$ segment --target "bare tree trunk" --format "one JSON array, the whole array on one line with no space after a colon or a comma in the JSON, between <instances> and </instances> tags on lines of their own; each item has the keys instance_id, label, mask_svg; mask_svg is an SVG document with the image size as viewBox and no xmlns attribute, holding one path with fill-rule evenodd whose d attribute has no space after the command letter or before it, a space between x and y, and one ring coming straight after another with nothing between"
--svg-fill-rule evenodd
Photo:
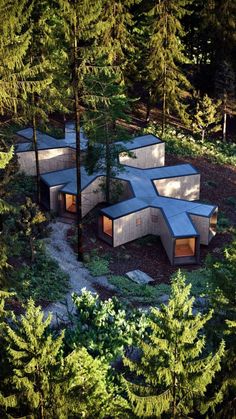
<instances>
[{"instance_id":1,"label":"bare tree trunk","mask_svg":"<svg viewBox=\"0 0 236 419\"><path fill-rule=\"evenodd\" d=\"M165 61L163 79L163 96L162 113L162 137L164 136L166 123L166 80L167 74L166 61ZM167 12L165 17L166 31L167 29ZM165 45L167 45L167 37L165 40ZM166 56L166 53L165 54Z\"/></svg>"},{"instance_id":2,"label":"bare tree trunk","mask_svg":"<svg viewBox=\"0 0 236 419\"><path fill-rule=\"evenodd\" d=\"M227 140L226 133L227 135L227 115L226 111L224 111L223 124L223 141L226 142Z\"/></svg>"},{"instance_id":3,"label":"bare tree trunk","mask_svg":"<svg viewBox=\"0 0 236 419\"><path fill-rule=\"evenodd\" d=\"M202 141L204 141L205 137L205 131L206 130L202 129Z\"/></svg>"},{"instance_id":4,"label":"bare tree trunk","mask_svg":"<svg viewBox=\"0 0 236 419\"><path fill-rule=\"evenodd\" d=\"M146 118L145 116L146 123L149 123L150 119L151 107L152 109L151 102L151 89L149 89L148 94L148 96L146 106Z\"/></svg>"},{"instance_id":5,"label":"bare tree trunk","mask_svg":"<svg viewBox=\"0 0 236 419\"><path fill-rule=\"evenodd\" d=\"M33 109L32 125L33 129L33 146L35 155L36 173L36 185L37 191L36 189L37 195L37 203L40 203L40 172L39 159L37 141L36 120L35 113ZM33 97L33 106L35 106L35 101Z\"/></svg>"},{"instance_id":6,"label":"bare tree trunk","mask_svg":"<svg viewBox=\"0 0 236 419\"><path fill-rule=\"evenodd\" d=\"M106 184L105 188L106 202L110 203L110 187L111 171L111 167L110 158L111 160L110 151L110 144L109 137L108 126L106 122Z\"/></svg>"},{"instance_id":7,"label":"bare tree trunk","mask_svg":"<svg viewBox=\"0 0 236 419\"><path fill-rule=\"evenodd\" d=\"M82 210L81 187L81 160L80 137L80 118L79 99L79 95L78 91L79 87L78 72L78 56L77 33L77 20L74 27L73 52L73 73L73 84L74 102L75 120L76 142L76 179L77 183L76 206L77 230L77 256L79 261L83 261L83 239L82 216Z\"/></svg>"}]
</instances>

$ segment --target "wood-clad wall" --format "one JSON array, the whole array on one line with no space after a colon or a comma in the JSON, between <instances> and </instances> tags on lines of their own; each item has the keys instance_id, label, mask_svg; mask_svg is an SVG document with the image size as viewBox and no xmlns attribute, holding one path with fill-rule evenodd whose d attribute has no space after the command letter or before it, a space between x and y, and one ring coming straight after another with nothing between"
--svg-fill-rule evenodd
<instances>
[{"instance_id":1,"label":"wood-clad wall","mask_svg":"<svg viewBox=\"0 0 236 419\"><path fill-rule=\"evenodd\" d=\"M67 147L58 148L43 150L38 151L39 156L40 174L74 167L75 167L75 151ZM28 175L36 175L35 159L35 155L34 151L26 151L24 152L18 152L17 155L18 161L20 166L20 170Z\"/></svg>"},{"instance_id":2,"label":"wood-clad wall","mask_svg":"<svg viewBox=\"0 0 236 419\"><path fill-rule=\"evenodd\" d=\"M190 214L190 217L193 223L200 235L200 244L208 245L210 240L210 233L209 229L210 225L210 220L208 217L204 217Z\"/></svg>"},{"instance_id":3,"label":"wood-clad wall","mask_svg":"<svg viewBox=\"0 0 236 419\"><path fill-rule=\"evenodd\" d=\"M160 236L164 247L171 262L173 258L173 249L174 241L168 228L165 220L160 209L156 208L147 208L119 218L113 221L114 225L114 247L118 246L125 243L142 237L149 234Z\"/></svg>"},{"instance_id":4,"label":"wood-clad wall","mask_svg":"<svg viewBox=\"0 0 236 419\"><path fill-rule=\"evenodd\" d=\"M156 188L159 195L167 197L190 200L198 200L200 195L200 174L194 174L194 175L175 177L164 179L154 180L153 182Z\"/></svg>"},{"instance_id":5,"label":"wood-clad wall","mask_svg":"<svg viewBox=\"0 0 236 419\"><path fill-rule=\"evenodd\" d=\"M165 162L165 143L159 143L152 145L132 150L131 149L131 153L137 158L127 156L127 155L121 153L119 157L120 163L130 166L140 168L148 168L164 166Z\"/></svg>"}]
</instances>

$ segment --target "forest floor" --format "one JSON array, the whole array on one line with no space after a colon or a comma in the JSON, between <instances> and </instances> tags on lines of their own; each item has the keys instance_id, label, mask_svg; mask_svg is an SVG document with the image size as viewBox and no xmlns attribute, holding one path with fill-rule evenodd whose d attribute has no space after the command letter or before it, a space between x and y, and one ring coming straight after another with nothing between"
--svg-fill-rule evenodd
<instances>
[{"instance_id":1,"label":"forest floor","mask_svg":"<svg viewBox=\"0 0 236 419\"><path fill-rule=\"evenodd\" d=\"M118 248L112 248L97 237L97 208L89 214L84 221L84 252L90 254L92 252L101 257L109 259L109 267L112 274L117 275L123 275L130 270L140 269L149 275L154 279L156 284L165 283L169 283L171 275L179 268L171 266L164 249L159 238L152 236L148 236L123 245ZM220 258L223 254L223 249L232 241L233 231L236 226L236 167L215 164L202 157L190 158L178 158L168 155L166 157L166 165L172 165L182 163L190 163L200 171L201 175L201 184L200 201L203 202L218 205L219 209L219 230L208 246L201 245L201 252L200 266L203 266L205 258L208 253ZM181 267L190 271L198 269L200 265L190 265ZM74 233L72 226L68 230L68 236L70 240Z\"/></svg>"}]
</instances>

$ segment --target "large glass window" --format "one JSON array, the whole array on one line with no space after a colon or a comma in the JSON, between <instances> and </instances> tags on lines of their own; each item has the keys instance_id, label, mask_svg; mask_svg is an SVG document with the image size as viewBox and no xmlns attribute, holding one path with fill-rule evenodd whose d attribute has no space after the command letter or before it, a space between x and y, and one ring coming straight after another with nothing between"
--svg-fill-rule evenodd
<instances>
[{"instance_id":1,"label":"large glass window","mask_svg":"<svg viewBox=\"0 0 236 419\"><path fill-rule=\"evenodd\" d=\"M105 216L103 216L103 232L111 237L112 237L112 220L109 218Z\"/></svg>"},{"instance_id":2,"label":"large glass window","mask_svg":"<svg viewBox=\"0 0 236 419\"><path fill-rule=\"evenodd\" d=\"M65 198L66 211L74 213L76 212L76 196L74 195L67 194L66 193Z\"/></svg>"},{"instance_id":3,"label":"large glass window","mask_svg":"<svg viewBox=\"0 0 236 419\"><path fill-rule=\"evenodd\" d=\"M196 239L194 237L192 238L176 239L175 246L175 257L181 257L194 256L195 254L196 243Z\"/></svg>"},{"instance_id":4,"label":"large glass window","mask_svg":"<svg viewBox=\"0 0 236 419\"><path fill-rule=\"evenodd\" d=\"M213 232L211 233L216 233L217 218L217 214L216 212L211 216L210 221L210 230Z\"/></svg>"}]
</instances>

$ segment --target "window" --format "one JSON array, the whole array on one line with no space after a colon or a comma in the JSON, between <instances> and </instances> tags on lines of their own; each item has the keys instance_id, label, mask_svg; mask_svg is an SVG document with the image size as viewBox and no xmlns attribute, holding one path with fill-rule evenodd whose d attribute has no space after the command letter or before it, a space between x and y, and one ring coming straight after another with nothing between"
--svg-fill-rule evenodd
<instances>
[{"instance_id":1,"label":"window","mask_svg":"<svg viewBox=\"0 0 236 419\"><path fill-rule=\"evenodd\" d=\"M111 237L112 237L112 220L110 218L103 216L103 232Z\"/></svg>"},{"instance_id":2,"label":"window","mask_svg":"<svg viewBox=\"0 0 236 419\"><path fill-rule=\"evenodd\" d=\"M194 256L195 254L196 243L196 239L194 237L192 238L176 239L175 246L175 257L183 257Z\"/></svg>"},{"instance_id":3,"label":"window","mask_svg":"<svg viewBox=\"0 0 236 419\"><path fill-rule=\"evenodd\" d=\"M216 212L211 216L210 221L210 229L212 233L216 233L217 218L217 214Z\"/></svg>"},{"instance_id":4,"label":"window","mask_svg":"<svg viewBox=\"0 0 236 419\"><path fill-rule=\"evenodd\" d=\"M74 195L66 194L65 197L66 211L74 213L76 212L76 196Z\"/></svg>"},{"instance_id":5,"label":"window","mask_svg":"<svg viewBox=\"0 0 236 419\"><path fill-rule=\"evenodd\" d=\"M151 215L151 219L153 223L157 223L158 221L158 216L153 214Z\"/></svg>"},{"instance_id":6,"label":"window","mask_svg":"<svg viewBox=\"0 0 236 419\"><path fill-rule=\"evenodd\" d=\"M136 226L137 226L142 224L142 221L140 217L138 218L136 218Z\"/></svg>"}]
</instances>

